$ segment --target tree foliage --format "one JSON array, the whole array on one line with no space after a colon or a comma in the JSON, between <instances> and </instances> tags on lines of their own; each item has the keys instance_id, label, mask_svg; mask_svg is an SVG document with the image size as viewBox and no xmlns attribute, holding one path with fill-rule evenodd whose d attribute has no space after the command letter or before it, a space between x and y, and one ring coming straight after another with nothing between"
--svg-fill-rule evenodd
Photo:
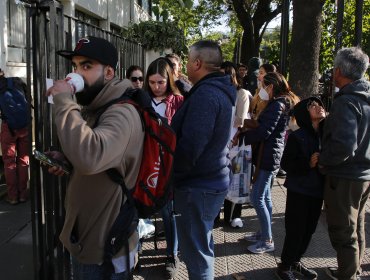
<instances>
[{"instance_id":1,"label":"tree foliage","mask_svg":"<svg viewBox=\"0 0 370 280\"><path fill-rule=\"evenodd\" d=\"M145 48L150 49L157 51L162 51L168 48L172 48L174 52L181 54L181 53L186 52L186 39L182 30L178 28L177 24L169 21L165 22L155 21L144 21L137 24L134 24L129 27L125 35L129 39L135 42L142 44Z\"/></svg>"},{"instance_id":2,"label":"tree foliage","mask_svg":"<svg viewBox=\"0 0 370 280\"><path fill-rule=\"evenodd\" d=\"M267 26L277 15L281 13L282 6L280 0L230 0L233 6L236 15L243 30L241 48L241 62L247 64L249 59L254 56L259 56L261 42Z\"/></svg>"},{"instance_id":3,"label":"tree foliage","mask_svg":"<svg viewBox=\"0 0 370 280\"><path fill-rule=\"evenodd\" d=\"M326 70L332 68L335 54L336 33L336 26L337 20L336 7L334 1L326 1L323 8L323 29L321 46L320 57L320 72L322 73ZM354 46L355 37L355 12L356 0L346 0L345 4L343 24L342 43L343 47ZM362 48L367 54L370 54L370 1L364 1L363 6Z\"/></svg>"},{"instance_id":4,"label":"tree foliage","mask_svg":"<svg viewBox=\"0 0 370 280\"><path fill-rule=\"evenodd\" d=\"M221 16L224 12L223 7L223 0L199 0L196 6L193 0L174 0L170 1L166 0L153 0L153 10L157 17L157 20L161 19L165 22L170 20L177 24L179 28L183 30L184 34L187 38L197 35L202 36L202 30L204 30L211 26L219 25L221 24L220 20Z\"/></svg>"},{"instance_id":5,"label":"tree foliage","mask_svg":"<svg viewBox=\"0 0 370 280\"><path fill-rule=\"evenodd\" d=\"M161 19L165 21L172 20L183 31L186 38L194 37L199 38L204 38L208 34L203 31L220 24L222 20L225 20L226 12L229 7L233 8L234 13L228 21L229 25L234 24L233 36L230 36L230 44L235 44L238 37L242 38L241 43L239 60L243 63L247 64L249 59L254 56L259 56L260 50L260 45L267 26L281 11L281 0L198 0L196 5L192 0L153 0L154 7L153 10L157 16L157 19Z\"/></svg>"}]
</instances>

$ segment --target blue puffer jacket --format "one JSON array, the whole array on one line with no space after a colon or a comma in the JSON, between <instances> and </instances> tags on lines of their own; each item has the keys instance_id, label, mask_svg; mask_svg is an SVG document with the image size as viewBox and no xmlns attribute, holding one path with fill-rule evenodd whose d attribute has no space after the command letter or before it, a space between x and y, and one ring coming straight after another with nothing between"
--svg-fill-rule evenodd
<instances>
[{"instance_id":1,"label":"blue puffer jacket","mask_svg":"<svg viewBox=\"0 0 370 280\"><path fill-rule=\"evenodd\" d=\"M221 73L214 73L206 76L195 84L189 93L182 106L173 117L171 125L177 135L177 143L174 160L174 170L173 183L174 187L187 187L196 185L205 188L217 190L226 190L229 184L229 161L227 157L228 151L227 145L230 138L230 132L232 113L232 108L235 104L236 94L236 88L231 84L230 77L226 76Z\"/></svg>"},{"instance_id":2,"label":"blue puffer jacket","mask_svg":"<svg viewBox=\"0 0 370 280\"><path fill-rule=\"evenodd\" d=\"M264 142L261 158L260 169L271 171L275 171L279 169L281 159L284 147L284 139L290 116L289 115L291 105L287 97L279 97L271 100L260 115L258 119L259 126L255 129L248 130L240 135L246 145L253 144L260 142ZM259 156L255 154L253 156L254 161ZM259 151L259 149L255 149L254 152Z\"/></svg>"},{"instance_id":3,"label":"blue puffer jacket","mask_svg":"<svg viewBox=\"0 0 370 280\"><path fill-rule=\"evenodd\" d=\"M366 181L370 181L370 83L364 79L360 79L345 86L334 96L334 100L328 117L325 123L323 136L322 151L320 155L319 164L324 167L323 170L326 174L351 180Z\"/></svg>"}]
</instances>

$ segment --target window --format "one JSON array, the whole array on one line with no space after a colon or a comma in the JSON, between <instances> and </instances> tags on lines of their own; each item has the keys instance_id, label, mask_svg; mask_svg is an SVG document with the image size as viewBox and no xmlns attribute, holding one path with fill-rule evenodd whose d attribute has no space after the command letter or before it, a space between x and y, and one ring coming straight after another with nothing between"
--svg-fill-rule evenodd
<instances>
[{"instance_id":1,"label":"window","mask_svg":"<svg viewBox=\"0 0 370 280\"><path fill-rule=\"evenodd\" d=\"M119 27L115 25L111 24L110 26L110 30L113 34L118 35L122 35L122 28Z\"/></svg>"},{"instance_id":2,"label":"window","mask_svg":"<svg viewBox=\"0 0 370 280\"><path fill-rule=\"evenodd\" d=\"M17 47L26 48L26 8L22 5L17 5L14 1L8 0L8 23L9 37L8 42L9 46L13 47Z\"/></svg>"},{"instance_id":3,"label":"window","mask_svg":"<svg viewBox=\"0 0 370 280\"><path fill-rule=\"evenodd\" d=\"M80 11L76 10L75 12L75 16L78 20L76 23L76 30L77 28L76 37L76 42L81 38L85 37L89 35L98 36L97 31L98 28L100 32L99 23L99 19L95 18L92 16Z\"/></svg>"},{"instance_id":4,"label":"window","mask_svg":"<svg viewBox=\"0 0 370 280\"><path fill-rule=\"evenodd\" d=\"M137 4L150 15L151 15L152 1L150 0L137 0Z\"/></svg>"}]
</instances>

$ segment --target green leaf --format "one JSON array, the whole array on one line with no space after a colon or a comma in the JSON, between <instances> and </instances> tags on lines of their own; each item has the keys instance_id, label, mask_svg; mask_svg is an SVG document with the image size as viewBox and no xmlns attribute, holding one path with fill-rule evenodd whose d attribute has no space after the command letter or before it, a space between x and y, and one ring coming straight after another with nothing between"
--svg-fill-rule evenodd
<instances>
[{"instance_id":1,"label":"green leaf","mask_svg":"<svg viewBox=\"0 0 370 280\"><path fill-rule=\"evenodd\" d=\"M152 9L152 11L156 17L159 17L160 13L159 8L158 6L153 6Z\"/></svg>"},{"instance_id":2,"label":"green leaf","mask_svg":"<svg viewBox=\"0 0 370 280\"><path fill-rule=\"evenodd\" d=\"M183 1L184 3L185 8L190 9L193 7L193 0L185 0Z\"/></svg>"}]
</instances>

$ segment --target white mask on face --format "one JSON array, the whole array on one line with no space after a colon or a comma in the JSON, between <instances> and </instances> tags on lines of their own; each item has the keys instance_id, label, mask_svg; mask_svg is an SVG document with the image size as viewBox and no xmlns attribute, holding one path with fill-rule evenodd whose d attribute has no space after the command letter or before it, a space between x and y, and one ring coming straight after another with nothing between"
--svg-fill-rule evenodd
<instances>
[{"instance_id":1,"label":"white mask on face","mask_svg":"<svg viewBox=\"0 0 370 280\"><path fill-rule=\"evenodd\" d=\"M267 101L270 99L269 96L269 95L266 90L262 87L261 88L258 94L259 94L259 96L262 100Z\"/></svg>"}]
</instances>

